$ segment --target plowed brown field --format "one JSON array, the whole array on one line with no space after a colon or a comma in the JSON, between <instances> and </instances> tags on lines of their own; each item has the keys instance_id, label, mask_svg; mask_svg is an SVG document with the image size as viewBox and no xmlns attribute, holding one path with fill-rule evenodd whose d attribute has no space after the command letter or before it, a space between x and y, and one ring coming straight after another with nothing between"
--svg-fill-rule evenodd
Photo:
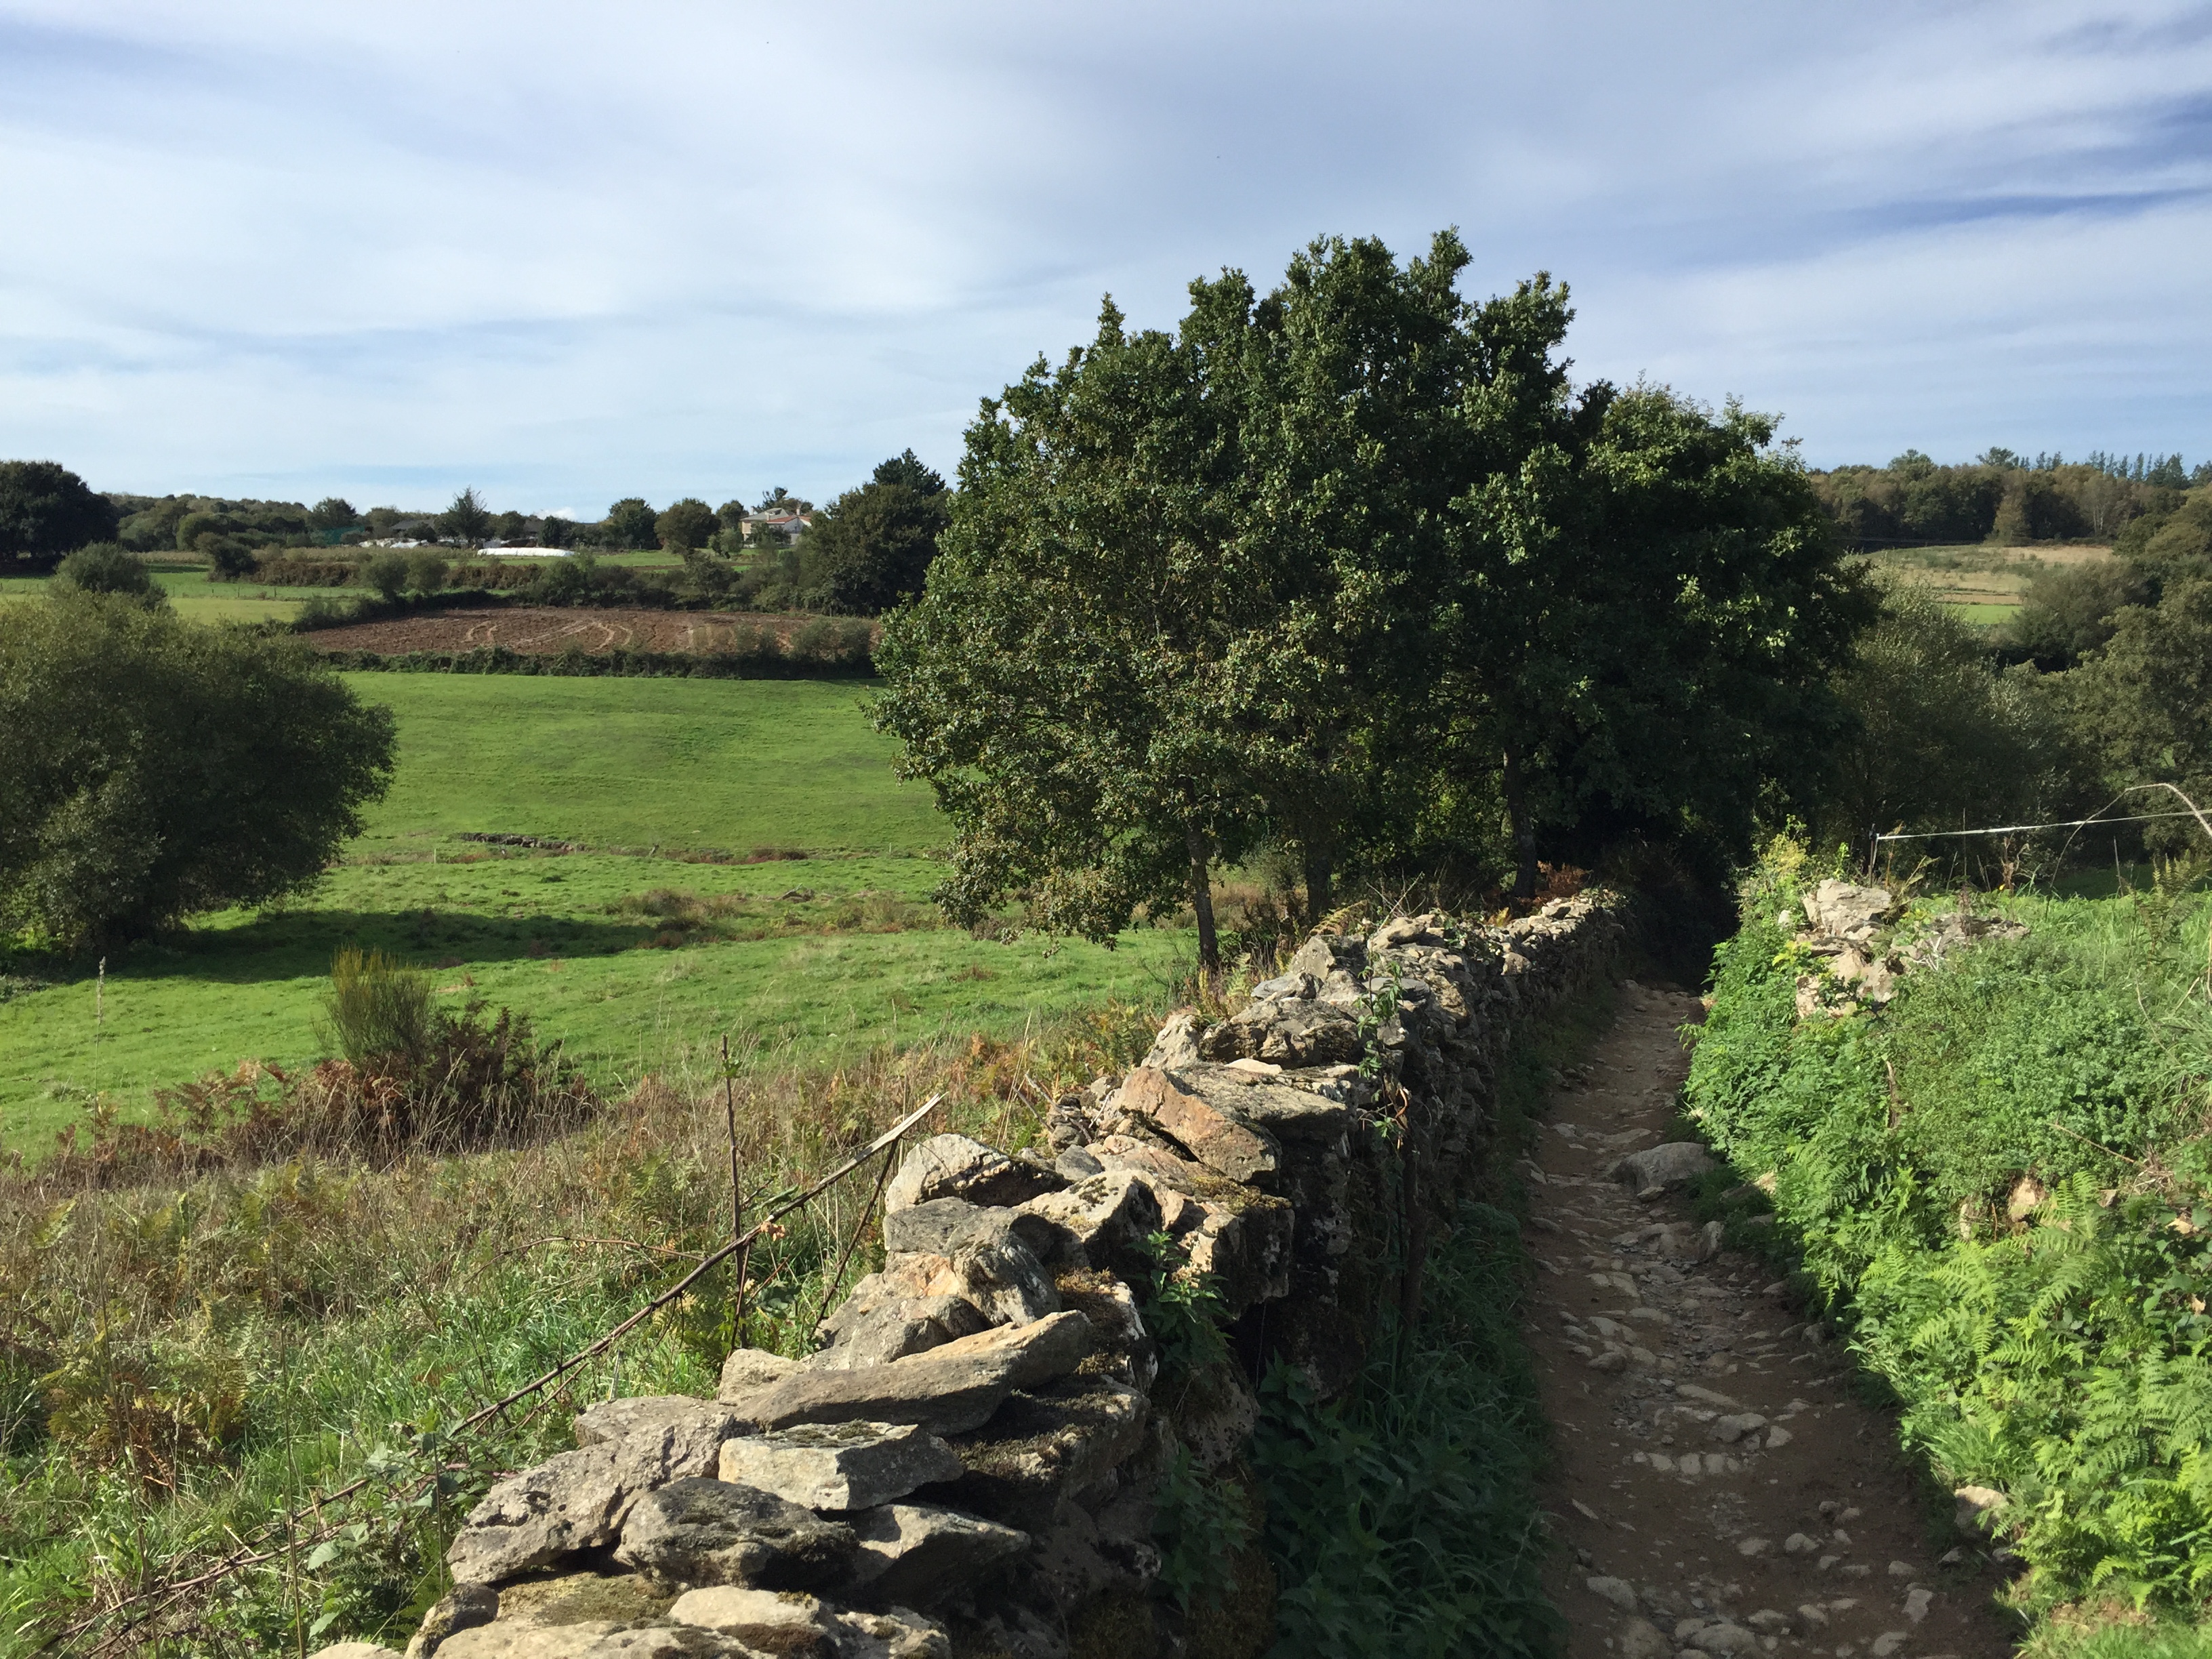
<instances>
[{"instance_id":1,"label":"plowed brown field","mask_svg":"<svg viewBox=\"0 0 2212 1659\"><path fill-rule=\"evenodd\" d=\"M723 613L617 608L500 608L462 610L313 630L303 636L319 649L368 651L388 655L413 652L461 652L498 645L519 653L551 654L574 649L596 654L623 648L653 652L710 653L754 648L755 639L770 634L781 642L810 618L786 614Z\"/></svg>"}]
</instances>

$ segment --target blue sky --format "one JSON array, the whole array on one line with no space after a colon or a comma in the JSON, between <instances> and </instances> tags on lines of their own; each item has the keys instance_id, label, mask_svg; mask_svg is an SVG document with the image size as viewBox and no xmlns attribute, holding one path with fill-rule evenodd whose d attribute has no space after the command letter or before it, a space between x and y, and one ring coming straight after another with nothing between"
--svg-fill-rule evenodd
<instances>
[{"instance_id":1,"label":"blue sky","mask_svg":"<svg viewBox=\"0 0 2212 1659\"><path fill-rule=\"evenodd\" d=\"M472 483L496 505L596 516L618 495L754 498L775 483L823 500L906 445L949 471L978 398L1085 336L1105 290L1141 325L1172 325L1190 276L1237 264L1263 285L1316 234L1378 234L1403 252L1455 223L1474 251L1471 294L1547 268L1574 287L1577 374L1657 380L1779 412L1812 463L2014 449L2212 450L2212 4L1224 4L578 3L0 1L0 455L60 459L101 488L434 504Z\"/></svg>"}]
</instances>

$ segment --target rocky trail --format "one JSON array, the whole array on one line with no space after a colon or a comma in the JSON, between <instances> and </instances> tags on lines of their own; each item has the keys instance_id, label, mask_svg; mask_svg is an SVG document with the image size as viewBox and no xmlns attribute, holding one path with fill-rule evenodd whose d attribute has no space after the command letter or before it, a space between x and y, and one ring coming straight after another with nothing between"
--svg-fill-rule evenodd
<instances>
[{"instance_id":1,"label":"rocky trail","mask_svg":"<svg viewBox=\"0 0 2212 1659\"><path fill-rule=\"evenodd\" d=\"M1557 1087L1528 1176L1539 1269L1532 1291L1530 1340L1558 1450L1543 1501L1563 1544L1547 1587L1570 1622L1569 1659L1695 1659L1720 1655L1826 1655L1838 1659L1991 1659L2013 1649L1990 1596L1998 1583L1980 1552L1932 1534L1888 1417L1850 1396L1848 1358L1793 1310L1758 1261L1718 1249L1718 1223L1702 1231L1689 1218L1680 1185L1702 1149L1658 1147L1688 1060L1676 1030L1701 1012L1696 997L1628 983L1614 1025L1595 1053Z\"/></svg>"}]
</instances>

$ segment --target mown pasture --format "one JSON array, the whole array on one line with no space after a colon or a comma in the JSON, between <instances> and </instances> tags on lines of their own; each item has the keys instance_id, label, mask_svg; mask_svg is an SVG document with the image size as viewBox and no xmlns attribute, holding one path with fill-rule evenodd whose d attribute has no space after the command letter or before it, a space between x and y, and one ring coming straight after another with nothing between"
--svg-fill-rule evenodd
<instances>
[{"instance_id":1,"label":"mown pasture","mask_svg":"<svg viewBox=\"0 0 2212 1659\"><path fill-rule=\"evenodd\" d=\"M227 912L106 961L16 962L0 1012L0 1147L36 1156L98 1091L137 1115L157 1089L252 1058L290 1068L318 1058L317 1018L332 953L350 943L434 969L441 1002L481 1000L528 1013L605 1090L620 1093L645 1074L692 1067L724 1036L798 1064L940 1036L955 1026L1004 1036L1077 1006L1164 994L1189 945L1178 932L1139 929L1115 952L1079 942L983 939L942 926L928 902L945 831L926 791L893 778L891 746L868 727L860 684L357 674L349 683L398 717L401 759L392 791L313 895L276 912ZM463 833L523 835L591 848L570 854L463 841Z\"/></svg>"}]
</instances>

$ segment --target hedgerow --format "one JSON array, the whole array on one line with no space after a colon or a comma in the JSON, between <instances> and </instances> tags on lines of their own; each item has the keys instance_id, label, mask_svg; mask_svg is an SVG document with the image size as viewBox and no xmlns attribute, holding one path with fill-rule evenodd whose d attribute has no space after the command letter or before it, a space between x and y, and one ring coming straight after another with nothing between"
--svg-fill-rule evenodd
<instances>
[{"instance_id":1,"label":"hedgerow","mask_svg":"<svg viewBox=\"0 0 2212 1659\"><path fill-rule=\"evenodd\" d=\"M1698 1036L1686 1096L1689 1114L1744 1178L1770 1188L1778 1224L1744 1237L1767 1239L1901 1403L1903 1434L1941 1479L2003 1492L2000 1531L2033 1569L2023 1599L2042 1607L2095 1593L2155 1608L2189 1609L2212 1595L2212 1328L2205 1110L2212 1059L2203 902L2177 889L2106 901L2007 900L2028 937L1989 942L1905 977L1884 1009L1799 1019L1795 988L1809 959L1781 922L1814 878L1799 849L1778 842L1746 887L1745 926L1718 953L1710 1018ZM1954 900L1914 905L1899 927L1905 937Z\"/></svg>"}]
</instances>

